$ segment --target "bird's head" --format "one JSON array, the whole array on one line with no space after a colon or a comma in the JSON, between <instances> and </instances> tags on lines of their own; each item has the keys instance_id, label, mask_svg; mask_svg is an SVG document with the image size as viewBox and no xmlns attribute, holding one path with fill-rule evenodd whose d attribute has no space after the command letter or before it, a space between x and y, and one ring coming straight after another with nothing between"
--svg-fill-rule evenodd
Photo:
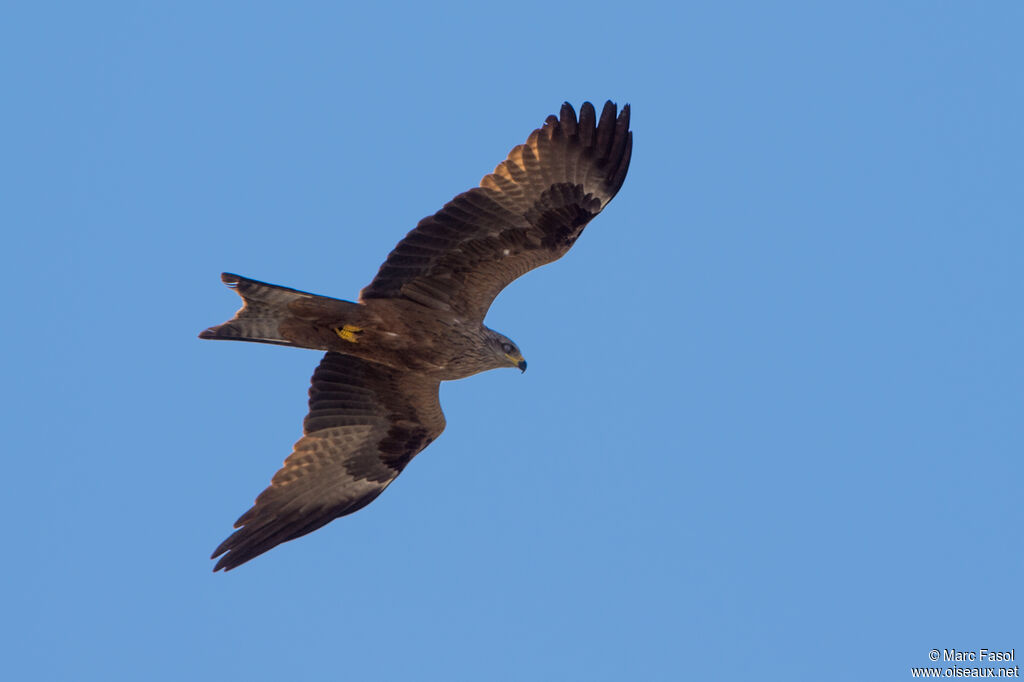
<instances>
[{"instance_id":1,"label":"bird's head","mask_svg":"<svg viewBox=\"0 0 1024 682\"><path fill-rule=\"evenodd\" d=\"M489 344L492 351L499 366L504 367L515 367L525 372L527 364L516 344L505 336L488 328L489 336Z\"/></svg>"}]
</instances>

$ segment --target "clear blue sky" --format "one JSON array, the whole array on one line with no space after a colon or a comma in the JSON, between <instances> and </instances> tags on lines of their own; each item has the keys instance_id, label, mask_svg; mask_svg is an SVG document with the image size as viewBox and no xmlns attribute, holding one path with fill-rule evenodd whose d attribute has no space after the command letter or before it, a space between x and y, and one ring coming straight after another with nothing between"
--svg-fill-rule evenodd
<instances>
[{"instance_id":1,"label":"clear blue sky","mask_svg":"<svg viewBox=\"0 0 1024 682\"><path fill-rule=\"evenodd\" d=\"M903 680L935 648L1024 650L1022 569L1024 401L1022 86L1024 10L1019 2L569 3L382 4L378 3L20 3L0 20L3 104L4 356L5 523L2 633L5 675L17 680ZM239 299L218 281L222 270L328 295L354 299L399 237L457 193L472 186L563 102L609 99L633 104L634 154L626 186L565 259L520 279L495 302L487 321L522 346L530 371L496 371L442 387L448 429L372 506L226 574L212 574L208 555L268 481L299 435L317 352L197 340L196 333L231 316Z\"/></svg>"}]
</instances>

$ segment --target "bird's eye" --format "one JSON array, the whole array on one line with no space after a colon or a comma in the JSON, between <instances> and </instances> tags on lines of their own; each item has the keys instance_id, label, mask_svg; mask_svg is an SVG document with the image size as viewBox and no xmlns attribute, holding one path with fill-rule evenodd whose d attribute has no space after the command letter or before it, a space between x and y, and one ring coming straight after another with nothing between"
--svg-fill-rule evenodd
<instances>
[{"instance_id":1,"label":"bird's eye","mask_svg":"<svg viewBox=\"0 0 1024 682\"><path fill-rule=\"evenodd\" d=\"M513 350L513 346L511 344L507 343L503 343L502 346L503 351L507 354L511 354Z\"/></svg>"}]
</instances>

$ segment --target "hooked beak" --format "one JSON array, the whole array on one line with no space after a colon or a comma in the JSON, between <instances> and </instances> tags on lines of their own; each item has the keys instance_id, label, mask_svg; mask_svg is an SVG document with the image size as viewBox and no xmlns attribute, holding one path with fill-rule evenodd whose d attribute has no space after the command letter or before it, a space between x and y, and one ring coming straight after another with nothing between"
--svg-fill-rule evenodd
<instances>
[{"instance_id":1,"label":"hooked beak","mask_svg":"<svg viewBox=\"0 0 1024 682\"><path fill-rule=\"evenodd\" d=\"M521 372L525 372L527 365L525 360L520 353L516 353L515 355L511 354L505 354L505 357L513 364L511 365L520 368Z\"/></svg>"}]
</instances>

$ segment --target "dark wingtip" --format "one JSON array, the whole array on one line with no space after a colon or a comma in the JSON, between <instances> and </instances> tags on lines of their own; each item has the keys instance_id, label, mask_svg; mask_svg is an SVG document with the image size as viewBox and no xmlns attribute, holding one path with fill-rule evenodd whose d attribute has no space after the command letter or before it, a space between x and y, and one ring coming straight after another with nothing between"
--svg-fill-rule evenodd
<instances>
[{"instance_id":1,"label":"dark wingtip","mask_svg":"<svg viewBox=\"0 0 1024 682\"><path fill-rule=\"evenodd\" d=\"M213 572L224 571L229 571L248 560L236 561L237 557L234 557L228 546L234 535L234 534L220 544L210 556L211 560L219 558L213 569Z\"/></svg>"},{"instance_id":2,"label":"dark wingtip","mask_svg":"<svg viewBox=\"0 0 1024 682\"><path fill-rule=\"evenodd\" d=\"M564 102L561 107L559 117L560 124L567 136L571 137L576 135L578 131L578 124L575 110L569 102Z\"/></svg>"},{"instance_id":3,"label":"dark wingtip","mask_svg":"<svg viewBox=\"0 0 1024 682\"><path fill-rule=\"evenodd\" d=\"M632 144L632 133L629 129L631 108L627 102L622 108L614 122L609 121L608 128L611 138L608 149L609 172L607 177L609 185L616 194L623 183L630 163ZM606 108L610 105L614 108L615 104L609 101Z\"/></svg>"},{"instance_id":4,"label":"dark wingtip","mask_svg":"<svg viewBox=\"0 0 1024 682\"><path fill-rule=\"evenodd\" d=\"M594 106L589 102L584 102L581 106L579 114L578 123L579 134L580 140L584 147L590 147L596 131L596 114Z\"/></svg>"},{"instance_id":5,"label":"dark wingtip","mask_svg":"<svg viewBox=\"0 0 1024 682\"><path fill-rule=\"evenodd\" d=\"M616 194L623 184L630 165L632 145L632 132L627 132L625 137L626 141L620 160L617 165L613 167L613 171L609 175L609 184L614 190Z\"/></svg>"}]
</instances>

